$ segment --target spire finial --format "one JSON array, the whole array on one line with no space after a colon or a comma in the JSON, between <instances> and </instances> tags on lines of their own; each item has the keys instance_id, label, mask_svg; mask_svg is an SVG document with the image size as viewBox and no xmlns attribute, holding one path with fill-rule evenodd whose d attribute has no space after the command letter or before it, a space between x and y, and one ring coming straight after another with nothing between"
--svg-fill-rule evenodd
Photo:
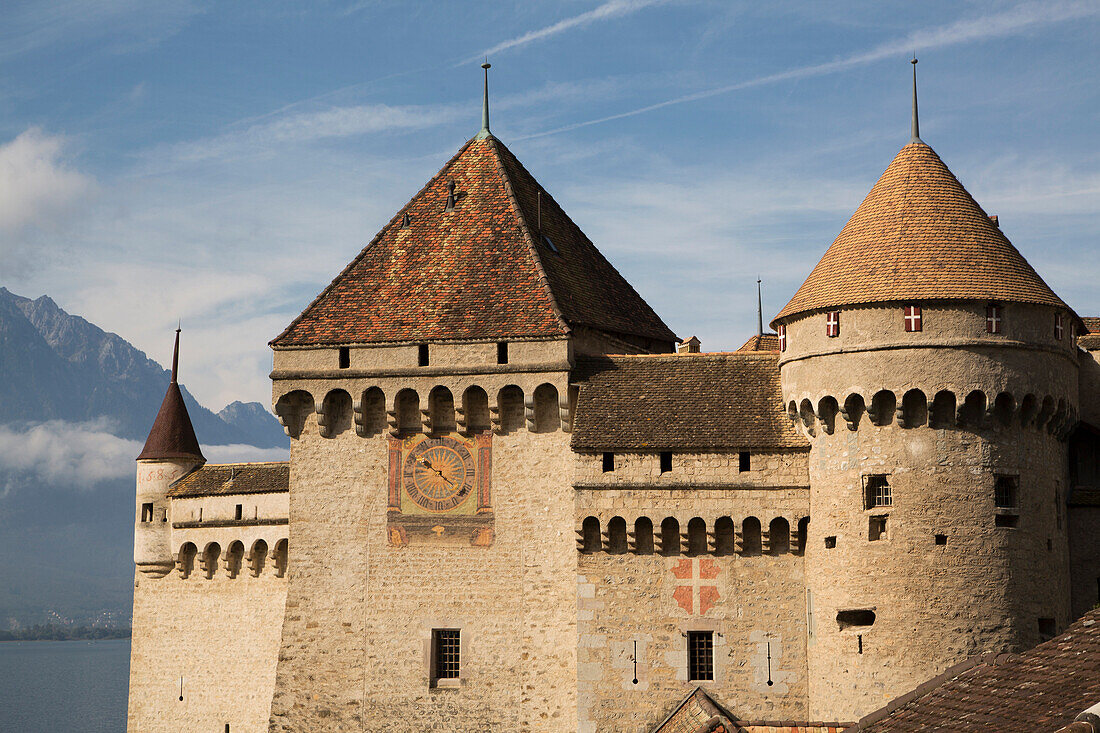
<instances>
[{"instance_id":1,"label":"spire finial","mask_svg":"<svg viewBox=\"0 0 1100 733\"><path fill-rule=\"evenodd\" d=\"M488 86L488 71L492 65L486 60L481 66L484 70L483 106L482 113L482 126L480 131L477 136L478 139L487 137L491 134L489 126L489 109Z\"/></svg>"},{"instance_id":2,"label":"spire finial","mask_svg":"<svg viewBox=\"0 0 1100 733\"><path fill-rule=\"evenodd\" d=\"M181 326L181 321L179 321L175 333L175 339L172 364L171 379L171 383L177 383L178 367L179 345Z\"/></svg>"},{"instance_id":3,"label":"spire finial","mask_svg":"<svg viewBox=\"0 0 1100 733\"><path fill-rule=\"evenodd\" d=\"M914 54L911 62L913 69L912 106L912 137L911 142L924 142L920 139L919 132L918 105L917 98L917 87L916 66L918 61Z\"/></svg>"},{"instance_id":4,"label":"spire finial","mask_svg":"<svg viewBox=\"0 0 1100 733\"><path fill-rule=\"evenodd\" d=\"M761 280L758 276L757 283L758 305L758 336L762 336L764 332L763 329L762 310L761 287Z\"/></svg>"}]
</instances>

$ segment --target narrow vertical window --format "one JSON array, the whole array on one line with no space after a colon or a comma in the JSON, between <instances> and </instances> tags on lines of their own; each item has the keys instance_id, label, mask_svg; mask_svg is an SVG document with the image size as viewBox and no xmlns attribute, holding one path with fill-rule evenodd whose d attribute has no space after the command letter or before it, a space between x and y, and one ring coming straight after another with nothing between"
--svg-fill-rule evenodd
<instances>
[{"instance_id":1,"label":"narrow vertical window","mask_svg":"<svg viewBox=\"0 0 1100 733\"><path fill-rule=\"evenodd\" d=\"M660 473L668 473L672 471L672 453L668 451L660 452Z\"/></svg>"},{"instance_id":2,"label":"narrow vertical window","mask_svg":"<svg viewBox=\"0 0 1100 733\"><path fill-rule=\"evenodd\" d=\"M1001 306L997 305L988 305L987 308L986 324L988 333L997 334L1002 332L1001 326L1003 316Z\"/></svg>"},{"instance_id":3,"label":"narrow vertical window","mask_svg":"<svg viewBox=\"0 0 1100 733\"><path fill-rule=\"evenodd\" d=\"M459 679L460 663L460 629L434 629L432 641L432 671L433 681L437 683L442 680L455 680Z\"/></svg>"},{"instance_id":4,"label":"narrow vertical window","mask_svg":"<svg viewBox=\"0 0 1100 733\"><path fill-rule=\"evenodd\" d=\"M349 347L343 346L338 348L338 364L340 369L347 369L350 365L350 351Z\"/></svg>"},{"instance_id":5,"label":"narrow vertical window","mask_svg":"<svg viewBox=\"0 0 1100 733\"><path fill-rule=\"evenodd\" d=\"M612 472L615 470L614 459L614 452L604 452L602 456L602 468L603 472Z\"/></svg>"},{"instance_id":6,"label":"narrow vertical window","mask_svg":"<svg viewBox=\"0 0 1100 733\"><path fill-rule=\"evenodd\" d=\"M427 344L420 344L418 347L418 366L425 366L429 365L429 353Z\"/></svg>"},{"instance_id":7,"label":"narrow vertical window","mask_svg":"<svg viewBox=\"0 0 1100 733\"><path fill-rule=\"evenodd\" d=\"M995 486L995 506L999 509L1013 509L1018 507L1018 478L1014 476L997 476Z\"/></svg>"},{"instance_id":8,"label":"narrow vertical window","mask_svg":"<svg viewBox=\"0 0 1100 733\"><path fill-rule=\"evenodd\" d=\"M497 345L497 364L509 364L508 342L499 342Z\"/></svg>"},{"instance_id":9,"label":"narrow vertical window","mask_svg":"<svg viewBox=\"0 0 1100 733\"><path fill-rule=\"evenodd\" d=\"M741 451L738 455L738 468L739 472L747 472L751 470L751 455L749 451Z\"/></svg>"},{"instance_id":10,"label":"narrow vertical window","mask_svg":"<svg viewBox=\"0 0 1100 733\"><path fill-rule=\"evenodd\" d=\"M778 341L781 352L785 352L787 347L787 334L785 325L779 325L777 328Z\"/></svg>"},{"instance_id":11,"label":"narrow vertical window","mask_svg":"<svg viewBox=\"0 0 1100 733\"><path fill-rule=\"evenodd\" d=\"M1056 313L1054 317L1054 339L1061 341L1064 335L1063 315L1060 313Z\"/></svg>"},{"instance_id":12,"label":"narrow vertical window","mask_svg":"<svg viewBox=\"0 0 1100 733\"><path fill-rule=\"evenodd\" d=\"M705 681L714 679L714 664L713 631L689 631L687 635L688 651L688 667L689 679L693 681Z\"/></svg>"},{"instance_id":13,"label":"narrow vertical window","mask_svg":"<svg viewBox=\"0 0 1100 733\"><path fill-rule=\"evenodd\" d=\"M153 503L143 503L141 507L141 522L153 522Z\"/></svg>"},{"instance_id":14,"label":"narrow vertical window","mask_svg":"<svg viewBox=\"0 0 1100 733\"><path fill-rule=\"evenodd\" d=\"M840 311L831 311L827 313L826 320L826 335L831 338L840 336Z\"/></svg>"},{"instance_id":15,"label":"narrow vertical window","mask_svg":"<svg viewBox=\"0 0 1100 733\"><path fill-rule=\"evenodd\" d=\"M243 519L243 505L238 503L235 507L235 518L238 522Z\"/></svg>"},{"instance_id":16,"label":"narrow vertical window","mask_svg":"<svg viewBox=\"0 0 1100 733\"><path fill-rule=\"evenodd\" d=\"M904 310L903 319L906 332L922 332L922 313L921 306L917 305L905 305Z\"/></svg>"}]
</instances>

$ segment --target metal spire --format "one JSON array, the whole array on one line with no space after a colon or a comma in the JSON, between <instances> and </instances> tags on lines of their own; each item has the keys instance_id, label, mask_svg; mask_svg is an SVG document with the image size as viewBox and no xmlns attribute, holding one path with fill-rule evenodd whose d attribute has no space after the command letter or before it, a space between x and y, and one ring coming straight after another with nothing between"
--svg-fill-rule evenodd
<instances>
[{"instance_id":1,"label":"metal spire","mask_svg":"<svg viewBox=\"0 0 1100 733\"><path fill-rule=\"evenodd\" d=\"M915 55L911 61L913 68L912 106L912 137L910 142L924 142L920 139L919 132L918 106L917 97L916 63L919 63Z\"/></svg>"},{"instance_id":2,"label":"metal spire","mask_svg":"<svg viewBox=\"0 0 1100 733\"><path fill-rule=\"evenodd\" d=\"M761 287L761 280L758 276L757 284L758 298L758 336L762 336L764 332L763 329L762 310Z\"/></svg>"},{"instance_id":3,"label":"metal spire","mask_svg":"<svg viewBox=\"0 0 1100 733\"><path fill-rule=\"evenodd\" d=\"M486 60L481 66L484 70L483 108L482 111L482 127L476 138L482 139L491 135L489 124L489 108L488 85L488 71L492 65Z\"/></svg>"},{"instance_id":4,"label":"metal spire","mask_svg":"<svg viewBox=\"0 0 1100 733\"><path fill-rule=\"evenodd\" d=\"M178 323L175 333L175 340L172 364L171 379L171 383L177 383L179 347L179 342L181 329L180 327L181 323Z\"/></svg>"}]
</instances>

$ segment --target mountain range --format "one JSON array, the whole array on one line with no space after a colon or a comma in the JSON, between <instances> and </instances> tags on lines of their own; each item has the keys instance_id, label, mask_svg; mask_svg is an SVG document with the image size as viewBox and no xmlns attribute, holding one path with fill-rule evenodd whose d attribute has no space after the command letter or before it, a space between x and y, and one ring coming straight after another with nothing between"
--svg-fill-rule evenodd
<instances>
[{"instance_id":1,"label":"mountain range","mask_svg":"<svg viewBox=\"0 0 1100 733\"><path fill-rule=\"evenodd\" d=\"M0 559L0 630L38 623L128 625L131 608L134 463L165 393L171 373L121 337L63 310L47 295L31 300L0 287ZM187 409L208 460L285 460L290 443L275 417L259 402L233 402L216 413L203 406L181 385Z\"/></svg>"}]
</instances>

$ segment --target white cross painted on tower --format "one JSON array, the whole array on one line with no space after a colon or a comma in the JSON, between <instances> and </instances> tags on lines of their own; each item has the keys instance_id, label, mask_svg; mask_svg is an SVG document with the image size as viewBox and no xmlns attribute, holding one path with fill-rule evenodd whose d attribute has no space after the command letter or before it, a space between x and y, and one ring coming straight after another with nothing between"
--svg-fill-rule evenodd
<instances>
[{"instance_id":1,"label":"white cross painted on tower","mask_svg":"<svg viewBox=\"0 0 1100 733\"><path fill-rule=\"evenodd\" d=\"M913 306L908 306L905 310L904 319L906 323L907 330L913 332L921 330L921 314L918 308Z\"/></svg>"}]
</instances>

